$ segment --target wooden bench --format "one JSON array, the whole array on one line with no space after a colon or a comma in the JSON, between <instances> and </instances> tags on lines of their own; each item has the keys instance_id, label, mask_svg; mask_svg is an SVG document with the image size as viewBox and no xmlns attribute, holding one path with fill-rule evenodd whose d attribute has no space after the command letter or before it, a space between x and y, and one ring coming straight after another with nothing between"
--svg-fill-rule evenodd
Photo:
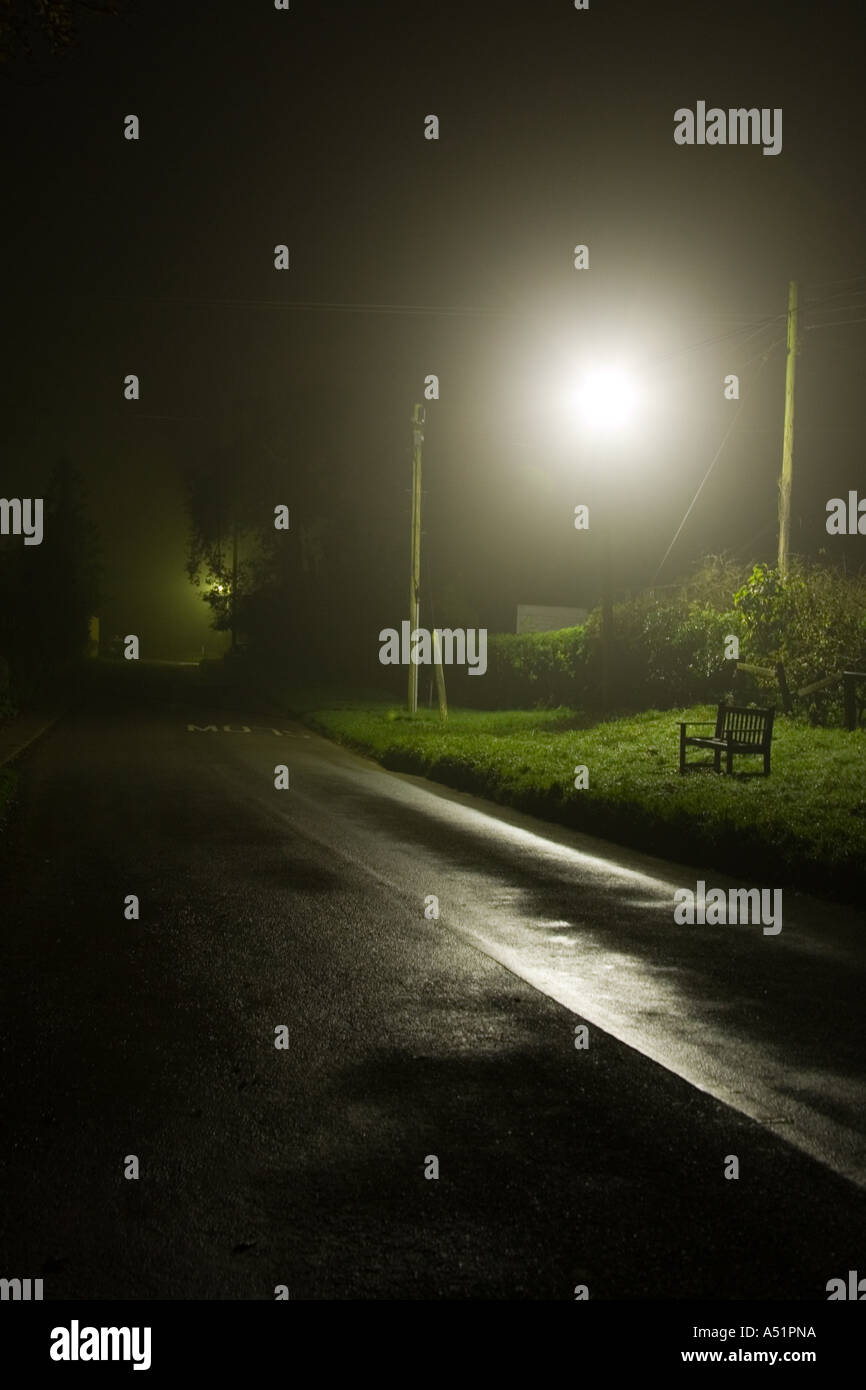
<instances>
[{"instance_id":1,"label":"wooden bench","mask_svg":"<svg viewBox=\"0 0 866 1390\"><path fill-rule=\"evenodd\" d=\"M720 772L721 755L725 752L727 773L733 773L733 755L764 756L764 775L770 774L770 753L775 707L761 709L722 704L718 706L714 734L710 736L687 735L687 728L702 725L711 726L713 721L692 721L680 723L680 774L686 771L686 747L691 746L712 749L714 754L714 771Z\"/></svg>"}]
</instances>

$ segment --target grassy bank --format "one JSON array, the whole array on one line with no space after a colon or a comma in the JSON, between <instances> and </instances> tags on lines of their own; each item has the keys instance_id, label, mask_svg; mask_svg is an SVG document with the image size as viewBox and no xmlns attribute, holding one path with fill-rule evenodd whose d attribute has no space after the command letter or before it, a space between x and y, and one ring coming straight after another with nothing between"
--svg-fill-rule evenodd
<instances>
[{"instance_id":1,"label":"grassy bank","mask_svg":"<svg viewBox=\"0 0 866 1390\"><path fill-rule=\"evenodd\" d=\"M495 712L453 711L444 727L433 710L411 717L382 705L310 709L300 716L317 731L371 755L390 769L412 772L628 846L725 872L745 880L783 883L848 900L858 900L866 888L866 733L816 728L780 718L774 730L771 777L742 775L761 768L760 760L736 760L734 777L704 772L678 774L678 719L714 719L715 707L646 713L594 724L569 710ZM574 789L574 766L586 765L590 784L584 791Z\"/></svg>"}]
</instances>

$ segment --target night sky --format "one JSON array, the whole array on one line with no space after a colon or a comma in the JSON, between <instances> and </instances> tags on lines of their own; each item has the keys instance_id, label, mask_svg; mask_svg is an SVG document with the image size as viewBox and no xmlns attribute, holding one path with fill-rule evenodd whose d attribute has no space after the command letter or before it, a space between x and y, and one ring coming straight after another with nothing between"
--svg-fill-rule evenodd
<instances>
[{"instance_id":1,"label":"night sky","mask_svg":"<svg viewBox=\"0 0 866 1390\"><path fill-rule=\"evenodd\" d=\"M774 560L784 389L787 281L801 284L803 351L798 360L792 550L859 565L861 541L825 535L826 500L866 484L861 441L865 321L862 5L797 5L737 0L724 6L596 0L582 13L568 0L509 3L304 3L278 13L270 0L138 2L114 17L83 16L77 45L66 54L19 64L0 81L4 138L6 367L2 376L3 495L34 496L56 458L69 456L87 476L106 559L103 629L142 634L142 655L195 656L207 639L207 610L186 580L182 469L226 442L241 411L256 413L285 464L294 544L313 506L326 535L326 561L355 576L331 611L336 641L346 623L376 632L406 617L411 411L428 372L439 375L441 399L427 405L422 622L432 599L436 619L513 631L515 603L586 604L597 600L596 555L571 524L575 503L595 501L597 458L562 426L558 388L580 365L620 356L639 369L647 403L616 469L614 552L619 586L649 584L737 408L722 397L725 373L740 372L742 413L658 583L672 583L707 551ZM783 109L783 151L773 158L756 146L677 146L673 111L697 103ZM142 400L123 401L123 376L140 374ZM274 270L275 244L289 244L291 269ZM575 244L590 246L590 270L573 269ZM139 115L141 139L123 139L126 114ZM428 113L440 119L439 141L423 138Z\"/></svg>"}]
</instances>

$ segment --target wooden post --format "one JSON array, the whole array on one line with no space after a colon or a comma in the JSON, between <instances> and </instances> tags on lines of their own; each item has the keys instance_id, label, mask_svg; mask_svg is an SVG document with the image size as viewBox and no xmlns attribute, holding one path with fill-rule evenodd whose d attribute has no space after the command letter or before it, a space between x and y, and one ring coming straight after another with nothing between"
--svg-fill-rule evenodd
<instances>
[{"instance_id":1,"label":"wooden post","mask_svg":"<svg viewBox=\"0 0 866 1390\"><path fill-rule=\"evenodd\" d=\"M786 679L784 664L780 661L776 666L776 677L781 696L783 709L786 714L792 713L793 706Z\"/></svg>"},{"instance_id":2,"label":"wooden post","mask_svg":"<svg viewBox=\"0 0 866 1390\"><path fill-rule=\"evenodd\" d=\"M786 379L782 469L779 485L779 522L778 567L782 579L787 577L788 565L793 449L795 367L797 353L798 311L798 291L796 281L791 281L789 285L787 333Z\"/></svg>"},{"instance_id":3,"label":"wooden post","mask_svg":"<svg viewBox=\"0 0 866 1390\"><path fill-rule=\"evenodd\" d=\"M410 644L412 633L418 628L420 609L420 553L421 531L421 461L425 407L416 403L413 410L413 470L411 526L409 604ZM410 660L408 678L408 709L411 714L417 713L418 681L418 666Z\"/></svg>"},{"instance_id":4,"label":"wooden post","mask_svg":"<svg viewBox=\"0 0 866 1390\"><path fill-rule=\"evenodd\" d=\"M866 681L866 672L844 671L843 676L844 704L846 728L850 731L855 731L858 723L857 698L857 680Z\"/></svg>"}]
</instances>

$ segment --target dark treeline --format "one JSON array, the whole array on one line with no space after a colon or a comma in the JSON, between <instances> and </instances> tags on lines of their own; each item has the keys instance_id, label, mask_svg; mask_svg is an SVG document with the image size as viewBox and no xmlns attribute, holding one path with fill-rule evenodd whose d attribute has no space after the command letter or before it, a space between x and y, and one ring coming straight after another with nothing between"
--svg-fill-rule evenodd
<instances>
[{"instance_id":1,"label":"dark treeline","mask_svg":"<svg viewBox=\"0 0 866 1390\"><path fill-rule=\"evenodd\" d=\"M78 467L64 459L53 467L43 498L42 538L38 544L26 544L23 534L0 534L0 691L7 705L21 706L57 693L71 680L88 651L90 617L98 612L101 590L100 548L96 530L88 515L86 487Z\"/></svg>"}]
</instances>

